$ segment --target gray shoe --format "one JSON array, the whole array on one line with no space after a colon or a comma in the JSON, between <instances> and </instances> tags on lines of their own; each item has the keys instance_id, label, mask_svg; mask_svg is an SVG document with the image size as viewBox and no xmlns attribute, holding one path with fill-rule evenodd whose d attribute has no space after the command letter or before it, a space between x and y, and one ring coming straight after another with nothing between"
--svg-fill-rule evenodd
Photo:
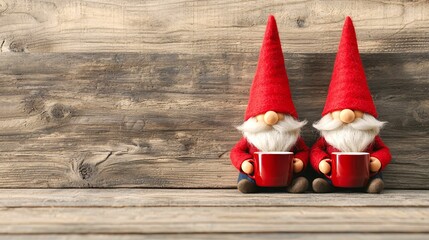
<instances>
[{"instance_id":1,"label":"gray shoe","mask_svg":"<svg viewBox=\"0 0 429 240\"><path fill-rule=\"evenodd\" d=\"M317 193L329 193L334 191L334 187L330 184L324 179L322 178L316 178L312 183L313 191Z\"/></svg>"},{"instance_id":2,"label":"gray shoe","mask_svg":"<svg viewBox=\"0 0 429 240\"><path fill-rule=\"evenodd\" d=\"M308 180L304 177L299 177L295 179L294 179L291 184L287 189L288 192L291 193L301 193L305 192L308 188L309 184Z\"/></svg>"},{"instance_id":3,"label":"gray shoe","mask_svg":"<svg viewBox=\"0 0 429 240\"><path fill-rule=\"evenodd\" d=\"M383 180L379 178L374 178L376 179L371 180L366 189L366 192L369 193L374 194L378 194L382 192L384 188L384 184Z\"/></svg>"},{"instance_id":4,"label":"gray shoe","mask_svg":"<svg viewBox=\"0 0 429 240\"><path fill-rule=\"evenodd\" d=\"M237 185L237 189L242 193L254 193L258 191L258 189L255 183L250 181L246 179L243 179L239 181Z\"/></svg>"}]
</instances>

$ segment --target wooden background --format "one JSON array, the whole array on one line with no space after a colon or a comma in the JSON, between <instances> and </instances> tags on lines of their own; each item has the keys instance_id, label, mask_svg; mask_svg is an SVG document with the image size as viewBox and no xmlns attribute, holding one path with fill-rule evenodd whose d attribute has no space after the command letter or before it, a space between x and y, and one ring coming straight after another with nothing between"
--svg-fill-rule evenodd
<instances>
[{"instance_id":1,"label":"wooden background","mask_svg":"<svg viewBox=\"0 0 429 240\"><path fill-rule=\"evenodd\" d=\"M118 187L217 188L231 188L235 186L236 172L229 162L229 150L241 136L235 128L242 120L268 14L276 15L294 100L301 119L306 119L311 123L320 118L345 15L350 15L354 21L368 80L381 120L390 122L380 134L395 156L385 173L387 187L402 189L429 189L428 135L429 117L429 1L423 1L214 1L62 0L0 1L0 187L9 188ZM304 138L309 146L318 136L309 123L304 132Z\"/></svg>"}]
</instances>

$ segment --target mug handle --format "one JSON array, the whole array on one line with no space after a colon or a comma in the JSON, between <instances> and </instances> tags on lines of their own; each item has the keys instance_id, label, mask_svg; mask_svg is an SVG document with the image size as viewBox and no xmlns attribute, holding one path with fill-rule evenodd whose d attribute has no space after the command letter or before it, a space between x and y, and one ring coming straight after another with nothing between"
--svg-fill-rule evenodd
<instances>
[{"instance_id":1,"label":"mug handle","mask_svg":"<svg viewBox=\"0 0 429 240\"><path fill-rule=\"evenodd\" d=\"M331 167L331 173L332 171L332 161L333 160L329 159L324 160L329 163ZM323 174L328 178L331 179L332 177L332 175Z\"/></svg>"}]
</instances>

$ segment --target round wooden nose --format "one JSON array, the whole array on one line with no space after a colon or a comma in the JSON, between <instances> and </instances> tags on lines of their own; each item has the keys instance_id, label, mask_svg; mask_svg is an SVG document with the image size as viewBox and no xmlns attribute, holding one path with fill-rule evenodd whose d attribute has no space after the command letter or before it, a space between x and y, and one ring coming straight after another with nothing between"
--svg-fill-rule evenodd
<instances>
[{"instance_id":1,"label":"round wooden nose","mask_svg":"<svg viewBox=\"0 0 429 240\"><path fill-rule=\"evenodd\" d=\"M355 117L355 115L353 111L349 109L345 109L340 112L340 120L345 123L350 123L354 121Z\"/></svg>"},{"instance_id":2,"label":"round wooden nose","mask_svg":"<svg viewBox=\"0 0 429 240\"><path fill-rule=\"evenodd\" d=\"M266 112L264 116L264 120L267 125L273 125L277 123L279 119L278 118L278 114L276 112L272 111L267 111L269 112Z\"/></svg>"}]
</instances>

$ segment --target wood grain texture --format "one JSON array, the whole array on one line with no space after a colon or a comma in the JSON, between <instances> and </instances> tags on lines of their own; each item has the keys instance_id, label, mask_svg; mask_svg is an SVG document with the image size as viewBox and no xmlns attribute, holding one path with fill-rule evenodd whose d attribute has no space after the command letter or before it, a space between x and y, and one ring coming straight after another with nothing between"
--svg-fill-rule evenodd
<instances>
[{"instance_id":1,"label":"wood grain texture","mask_svg":"<svg viewBox=\"0 0 429 240\"><path fill-rule=\"evenodd\" d=\"M63 207L47 208L0 208L0 234L38 234L91 233L95 234L106 233L154 233L266 233L275 232L286 233L315 232L356 233L360 232L371 233L429 233L429 208L399 207L362 207L357 209L353 207L323 207L252 207L250 211L246 211L250 208L234 207L136 207L110 208L106 207L90 208L81 207L77 208Z\"/></svg>"},{"instance_id":2,"label":"wood grain texture","mask_svg":"<svg viewBox=\"0 0 429 240\"><path fill-rule=\"evenodd\" d=\"M229 161L229 150L241 136L235 128L242 120L257 59L257 54L233 54L205 55L110 53L84 54L10 54L2 54L0 65L0 187L159 187L182 188L231 188L235 186L236 173ZM389 122L381 134L386 144L390 147L394 157L385 173L387 188L429 189L428 156L427 149L428 143L429 104L427 96L429 79L429 56L423 53L405 54L362 54L370 87L381 119ZM320 118L335 54L286 54L286 62L294 100L301 119L307 119L310 123ZM309 123L302 134L310 146L318 136Z\"/></svg>"},{"instance_id":3,"label":"wood grain texture","mask_svg":"<svg viewBox=\"0 0 429 240\"><path fill-rule=\"evenodd\" d=\"M0 189L0 207L14 208L27 207L35 208L40 207L112 207L120 208L125 207L238 207L315 207L323 205L329 207L429 207L429 191L419 190L387 190L381 195L364 194L360 193L306 194L266 193L244 195L235 190L223 189L219 190L215 189L204 190L200 189Z\"/></svg>"},{"instance_id":4,"label":"wood grain texture","mask_svg":"<svg viewBox=\"0 0 429 240\"><path fill-rule=\"evenodd\" d=\"M161 2L154 0L147 1L131 0L49 0L45 1L29 0L25 1L3 0L0 3L0 36L2 51L23 52L117 52L184 53L191 54L204 52L212 54L227 53L253 53L258 52L265 27L267 16L273 13L277 18L284 50L288 52L315 53L336 52L344 18L348 15L352 16L356 26L361 52L429 52L429 4L426 0L412 1L401 0L389 1L378 0L350 1L337 0L333 1L300 0L288 1L235 1L231 0L211 1L188 1L170 0Z\"/></svg>"},{"instance_id":5,"label":"wood grain texture","mask_svg":"<svg viewBox=\"0 0 429 240\"><path fill-rule=\"evenodd\" d=\"M427 240L429 234L421 233L408 233L404 234L398 233L322 233L255 233L251 234L241 233L220 233L198 234L193 233L191 234L42 234L28 235L12 234L0 235L0 240L26 240L30 239L35 240L79 240L83 239L96 240L109 239L122 240L136 240L145 239L158 240L171 239L173 238L178 240L201 239L223 239L230 240L241 239L245 240L254 239L273 239L271 240L297 239L332 240L355 239L364 240L368 239L381 240L387 239L396 240L404 239L405 240L411 239L416 240Z\"/></svg>"},{"instance_id":6,"label":"wood grain texture","mask_svg":"<svg viewBox=\"0 0 429 240\"><path fill-rule=\"evenodd\" d=\"M352 194L283 194L279 193L244 195L235 190L171 189L0 189L0 239L39 239L43 237L47 239L75 239L79 238L96 239L131 239L142 238L159 239L164 238L187 239L261 239L282 239L286 238L301 239L342 239L346 238L369 239L383 239L393 237L393 239L423 239L429 235L429 191L388 190L384 195Z\"/></svg>"}]
</instances>

